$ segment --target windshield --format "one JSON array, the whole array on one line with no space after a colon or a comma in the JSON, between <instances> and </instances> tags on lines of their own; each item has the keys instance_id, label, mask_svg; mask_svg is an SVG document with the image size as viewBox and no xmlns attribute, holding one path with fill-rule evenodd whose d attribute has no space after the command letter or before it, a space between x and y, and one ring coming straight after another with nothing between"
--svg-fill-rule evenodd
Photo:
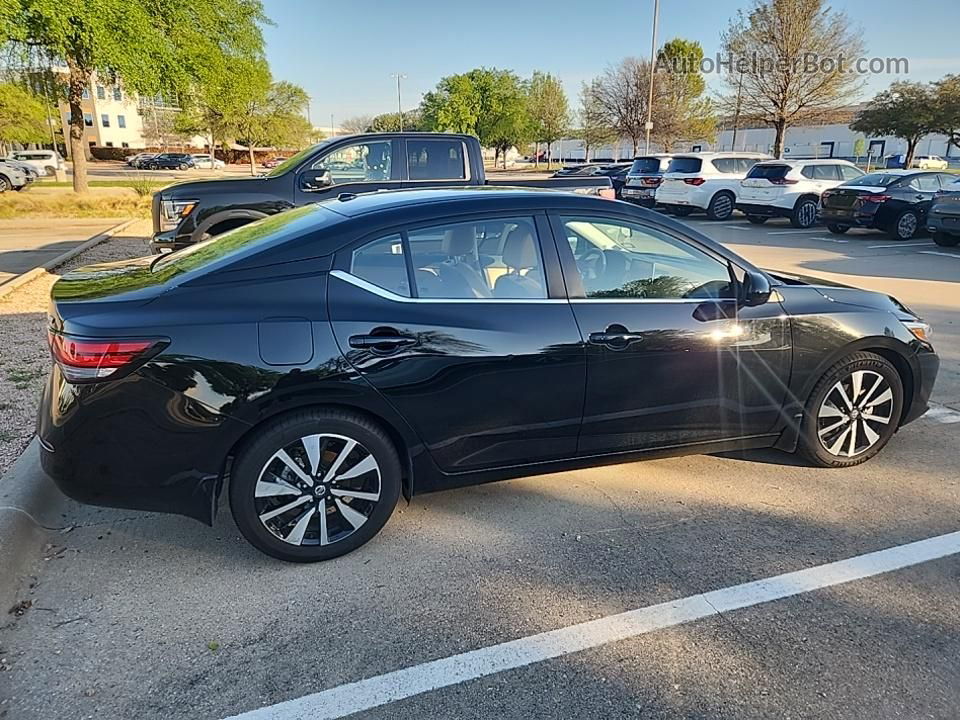
<instances>
[{"instance_id":1,"label":"windshield","mask_svg":"<svg viewBox=\"0 0 960 720\"><path fill-rule=\"evenodd\" d=\"M661 162L659 158L651 157L635 158L630 170L630 174L659 174Z\"/></svg>"},{"instance_id":2,"label":"windshield","mask_svg":"<svg viewBox=\"0 0 960 720\"><path fill-rule=\"evenodd\" d=\"M329 139L322 142L304 149L284 161L266 173L266 177L275 177L281 175L294 168L317 151L330 144L333 139Z\"/></svg>"},{"instance_id":3,"label":"windshield","mask_svg":"<svg viewBox=\"0 0 960 720\"><path fill-rule=\"evenodd\" d=\"M900 180L903 176L880 173L871 173L847 182L843 185L871 186L880 187L887 187L895 183Z\"/></svg>"},{"instance_id":4,"label":"windshield","mask_svg":"<svg viewBox=\"0 0 960 720\"><path fill-rule=\"evenodd\" d=\"M678 157L672 159L668 168L667 172L674 173L695 173L700 172L702 165L701 158Z\"/></svg>"}]
</instances>

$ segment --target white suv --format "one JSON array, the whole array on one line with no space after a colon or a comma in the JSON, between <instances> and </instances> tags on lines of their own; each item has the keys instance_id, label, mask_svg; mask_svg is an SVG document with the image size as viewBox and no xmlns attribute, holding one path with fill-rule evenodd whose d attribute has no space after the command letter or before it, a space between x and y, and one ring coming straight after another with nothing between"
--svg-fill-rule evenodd
<instances>
[{"instance_id":1,"label":"white suv","mask_svg":"<svg viewBox=\"0 0 960 720\"><path fill-rule=\"evenodd\" d=\"M674 155L655 194L656 203L676 215L685 216L696 210L703 210L712 220L725 220L731 216L738 198L740 183L752 166L758 162L770 159L769 155L739 152L707 152L690 154Z\"/></svg>"},{"instance_id":2,"label":"white suv","mask_svg":"<svg viewBox=\"0 0 960 720\"><path fill-rule=\"evenodd\" d=\"M57 170L61 170L65 169L65 165L64 160L57 151L47 150L28 150L16 151L12 156L18 161L26 163L34 167L40 175L53 176Z\"/></svg>"},{"instance_id":3,"label":"white suv","mask_svg":"<svg viewBox=\"0 0 960 720\"><path fill-rule=\"evenodd\" d=\"M754 165L742 181L736 208L745 214L751 223L761 224L771 217L786 217L795 228L807 228L816 223L821 194L847 181L856 179L864 174L856 165L846 161L834 159L804 160L771 160Z\"/></svg>"}]
</instances>

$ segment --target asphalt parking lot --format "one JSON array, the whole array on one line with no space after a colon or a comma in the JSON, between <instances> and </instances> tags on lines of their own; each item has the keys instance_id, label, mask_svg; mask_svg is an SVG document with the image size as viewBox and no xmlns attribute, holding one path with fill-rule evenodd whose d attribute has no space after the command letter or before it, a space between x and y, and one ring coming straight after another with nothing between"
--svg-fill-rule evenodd
<instances>
[{"instance_id":1,"label":"asphalt parking lot","mask_svg":"<svg viewBox=\"0 0 960 720\"><path fill-rule=\"evenodd\" d=\"M723 224L690 217L693 225L763 267L817 275L893 294L933 323L942 365L931 413L903 429L878 458L847 470L810 469L784 453L765 451L657 460L535 477L422 496L401 506L379 537L356 553L318 566L283 565L260 554L242 540L224 505L216 529L177 517L66 505L36 566L34 586L23 594L34 603L21 617L5 616L0 634L0 718L135 718L139 720L244 717L248 720L338 717L377 718L956 718L960 698L960 516L960 249L939 248L927 237L897 244L882 234L856 230L837 238L821 228L799 231L780 221L754 227L739 217ZM740 590L739 584L808 571Z\"/></svg>"}]
</instances>

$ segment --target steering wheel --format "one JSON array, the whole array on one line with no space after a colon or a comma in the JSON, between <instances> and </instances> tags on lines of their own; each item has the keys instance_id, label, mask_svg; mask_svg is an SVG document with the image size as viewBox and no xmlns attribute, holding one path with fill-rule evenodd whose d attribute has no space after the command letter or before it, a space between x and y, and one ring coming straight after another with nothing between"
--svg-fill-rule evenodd
<instances>
[{"instance_id":1,"label":"steering wheel","mask_svg":"<svg viewBox=\"0 0 960 720\"><path fill-rule=\"evenodd\" d=\"M606 267L606 257L604 253L601 249L594 247L590 247L581 257L576 260L576 263L581 275L583 282L599 279L605 273Z\"/></svg>"}]
</instances>

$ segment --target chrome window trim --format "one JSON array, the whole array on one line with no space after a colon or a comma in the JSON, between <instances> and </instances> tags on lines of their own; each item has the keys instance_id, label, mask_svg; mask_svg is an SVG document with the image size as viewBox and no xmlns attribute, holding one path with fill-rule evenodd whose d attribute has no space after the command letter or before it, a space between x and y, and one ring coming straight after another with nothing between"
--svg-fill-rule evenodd
<instances>
[{"instance_id":1,"label":"chrome window trim","mask_svg":"<svg viewBox=\"0 0 960 720\"><path fill-rule=\"evenodd\" d=\"M545 298L416 298L402 296L380 287L343 270L331 270L329 275L351 284L359 288L390 301L406 303L436 304L463 303L473 304L482 303L511 304L567 304L567 299Z\"/></svg>"},{"instance_id":2,"label":"chrome window trim","mask_svg":"<svg viewBox=\"0 0 960 720\"><path fill-rule=\"evenodd\" d=\"M617 298L587 297L585 298L571 298L570 303L596 303L600 302L611 303L629 303L650 304L654 303L661 304L688 304L690 303L701 304L712 301L719 302L734 302L736 298L624 298Z\"/></svg>"}]
</instances>

